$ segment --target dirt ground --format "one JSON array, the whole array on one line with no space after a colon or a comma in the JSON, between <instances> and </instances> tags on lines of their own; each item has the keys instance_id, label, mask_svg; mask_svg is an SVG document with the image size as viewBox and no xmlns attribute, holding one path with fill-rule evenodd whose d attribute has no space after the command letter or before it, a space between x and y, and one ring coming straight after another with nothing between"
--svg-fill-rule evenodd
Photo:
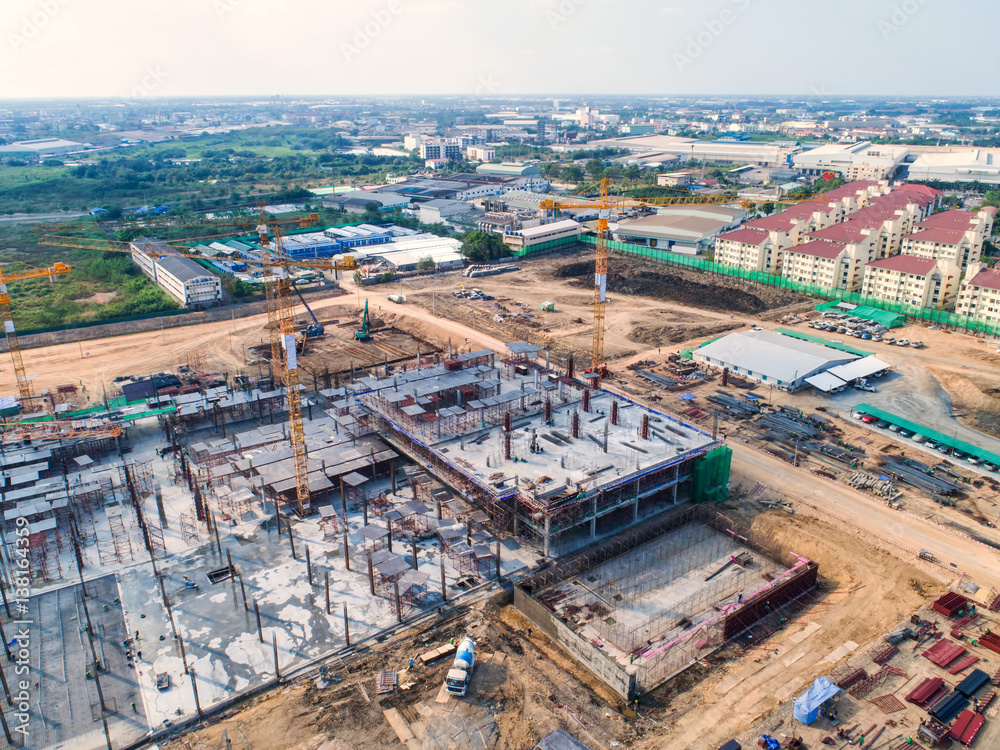
<instances>
[{"instance_id":1,"label":"dirt ground","mask_svg":"<svg viewBox=\"0 0 1000 750\"><path fill-rule=\"evenodd\" d=\"M626 722L614 695L536 631L528 636L529 624L513 606L488 602L430 629L408 631L397 639L378 644L347 667L305 677L281 691L260 698L164 747L192 749L224 747L223 732L239 747L241 737L249 748L280 747L294 750L360 750L377 747L404 747L383 713L394 708L418 738L424 737L442 717L461 717L467 724L487 727L495 734L489 748L531 748L543 735L562 727L594 747L608 747L614 740L628 746L643 731L642 722ZM480 688L463 699L450 698L450 706L436 701L450 663L450 658L408 670L408 659L469 633L477 640L477 664L473 687ZM387 669L399 671L399 689L379 696L375 689L375 673ZM492 679L482 676L493 668ZM503 661L499 669L491 665Z\"/></svg>"},{"instance_id":2,"label":"dirt ground","mask_svg":"<svg viewBox=\"0 0 1000 750\"><path fill-rule=\"evenodd\" d=\"M729 277L710 276L629 258L613 257L608 260L608 276L607 287L610 292L648 297L659 300L727 312L760 313L771 309L801 302L804 298L775 287L747 284ZM593 261L587 258L562 265L555 273L556 277L574 279L575 285L593 288Z\"/></svg>"},{"instance_id":3,"label":"dirt ground","mask_svg":"<svg viewBox=\"0 0 1000 750\"><path fill-rule=\"evenodd\" d=\"M752 523L753 528L784 548L819 562L822 587L814 602L805 607L785 628L747 650L732 645L707 660L701 669L690 670L652 693L652 717L660 722L661 731L644 741L639 747L675 750L717 747L728 739L744 734L748 728L821 674L827 674L842 660L826 658L846 644L845 655L876 638L944 587L943 583L867 542L862 535L820 519L779 511L759 512L752 501L737 504L724 512ZM808 627L808 637L797 637Z\"/></svg>"}]
</instances>

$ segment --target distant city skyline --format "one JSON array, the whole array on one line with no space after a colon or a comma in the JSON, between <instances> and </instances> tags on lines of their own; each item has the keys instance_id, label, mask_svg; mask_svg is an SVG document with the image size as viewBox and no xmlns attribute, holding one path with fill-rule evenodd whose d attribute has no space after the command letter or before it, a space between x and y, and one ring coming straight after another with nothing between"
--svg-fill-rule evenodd
<instances>
[{"instance_id":1,"label":"distant city skyline","mask_svg":"<svg viewBox=\"0 0 1000 750\"><path fill-rule=\"evenodd\" d=\"M629 0L509 0L499 5L453 0L359 0L350 3L298 0L174 0L167 6L112 0L95 5L73 0L7 0L0 18L0 98L107 97L125 100L193 96L273 96L454 95L482 98L524 95L649 95L787 96L792 98L992 96L988 82L998 69L991 52L996 5L982 0L846 0L808 4L791 0Z\"/></svg>"}]
</instances>

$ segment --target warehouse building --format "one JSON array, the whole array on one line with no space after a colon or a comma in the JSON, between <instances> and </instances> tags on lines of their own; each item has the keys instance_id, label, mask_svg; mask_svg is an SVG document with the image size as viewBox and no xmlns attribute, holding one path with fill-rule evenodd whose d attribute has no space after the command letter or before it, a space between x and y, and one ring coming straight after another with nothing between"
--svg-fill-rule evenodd
<instances>
[{"instance_id":1,"label":"warehouse building","mask_svg":"<svg viewBox=\"0 0 1000 750\"><path fill-rule=\"evenodd\" d=\"M639 135L617 138L593 140L584 145L586 149L607 148L627 149L633 153L642 153L666 163L676 160L694 160L718 164L749 164L759 166L786 166L799 147L790 147L768 142L744 142L732 140L707 141L684 137L665 135ZM568 151L581 149L581 145L576 143L553 147L553 151Z\"/></svg>"},{"instance_id":2,"label":"warehouse building","mask_svg":"<svg viewBox=\"0 0 1000 750\"><path fill-rule=\"evenodd\" d=\"M582 232L582 225L571 219L565 219L550 223L505 233L503 237L505 243L512 249L524 248L550 241L570 237L578 237Z\"/></svg>"},{"instance_id":3,"label":"warehouse building","mask_svg":"<svg viewBox=\"0 0 1000 750\"><path fill-rule=\"evenodd\" d=\"M661 209L653 215L630 221L619 222L612 232L615 240L689 254L698 254L712 247L717 236L728 229L739 225L748 215L745 210L726 206L683 206Z\"/></svg>"},{"instance_id":4,"label":"warehouse building","mask_svg":"<svg viewBox=\"0 0 1000 750\"><path fill-rule=\"evenodd\" d=\"M417 270L421 260L429 259L433 261L436 269L443 270L464 267L464 259L460 252L461 243L458 239L424 235L419 235L402 239L383 245L369 254L366 265L377 264L377 270L392 270L404 272Z\"/></svg>"},{"instance_id":5,"label":"warehouse building","mask_svg":"<svg viewBox=\"0 0 1000 750\"><path fill-rule=\"evenodd\" d=\"M794 167L805 174L820 175L826 172L833 172L841 175L845 180L881 180L890 178L903 163L909 153L909 149L905 146L875 145L868 141L844 144L839 143L829 144L797 154L793 158Z\"/></svg>"},{"instance_id":6,"label":"warehouse building","mask_svg":"<svg viewBox=\"0 0 1000 750\"><path fill-rule=\"evenodd\" d=\"M380 211L406 207L409 203L409 199L404 196L390 192L377 192L369 190L355 190L337 195L328 195L323 198L324 207L334 208L352 213L365 213L374 202Z\"/></svg>"},{"instance_id":7,"label":"warehouse building","mask_svg":"<svg viewBox=\"0 0 1000 750\"><path fill-rule=\"evenodd\" d=\"M720 369L726 369L741 377L791 392L804 386L807 379L835 367L859 359L855 354L773 332L763 330L734 333L708 343L693 351L692 357L695 361Z\"/></svg>"},{"instance_id":8,"label":"warehouse building","mask_svg":"<svg viewBox=\"0 0 1000 750\"><path fill-rule=\"evenodd\" d=\"M994 184L1000 184L1000 153L995 149L973 149L940 153L920 153L908 169L908 180L938 180L946 182L975 182Z\"/></svg>"},{"instance_id":9,"label":"warehouse building","mask_svg":"<svg viewBox=\"0 0 1000 750\"><path fill-rule=\"evenodd\" d=\"M368 224L360 224L355 226L330 227L324 230L324 234L336 240L339 244L341 252L357 248L390 242L392 238L391 233L383 228Z\"/></svg>"},{"instance_id":10,"label":"warehouse building","mask_svg":"<svg viewBox=\"0 0 1000 750\"><path fill-rule=\"evenodd\" d=\"M222 301L221 281L218 276L210 272L191 259L176 256L154 257L158 252L176 252L160 240L154 239L140 239L130 243L132 260L159 286L182 305L189 308L209 306Z\"/></svg>"}]
</instances>

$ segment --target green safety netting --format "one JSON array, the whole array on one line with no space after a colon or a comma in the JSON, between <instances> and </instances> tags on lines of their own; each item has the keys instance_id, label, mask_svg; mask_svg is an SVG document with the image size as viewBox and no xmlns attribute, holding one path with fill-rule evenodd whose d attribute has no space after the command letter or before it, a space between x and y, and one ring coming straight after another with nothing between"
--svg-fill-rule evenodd
<instances>
[{"instance_id":1,"label":"green safety netting","mask_svg":"<svg viewBox=\"0 0 1000 750\"><path fill-rule=\"evenodd\" d=\"M720 502L727 498L732 456L732 450L727 446L722 445L695 459L692 472L691 498L693 502L715 501Z\"/></svg>"},{"instance_id":2,"label":"green safety netting","mask_svg":"<svg viewBox=\"0 0 1000 750\"><path fill-rule=\"evenodd\" d=\"M933 440L938 443L958 450L995 466L1000 466L1000 455L967 442L959 440L955 435L948 435L866 403L862 403L852 407L856 412L882 420Z\"/></svg>"},{"instance_id":3,"label":"green safety netting","mask_svg":"<svg viewBox=\"0 0 1000 750\"><path fill-rule=\"evenodd\" d=\"M835 300L817 305L815 309L822 312L837 312L846 314L852 317L873 321L887 328L901 327L906 324L905 316L885 310L881 310L866 306L838 307L841 303Z\"/></svg>"}]
</instances>

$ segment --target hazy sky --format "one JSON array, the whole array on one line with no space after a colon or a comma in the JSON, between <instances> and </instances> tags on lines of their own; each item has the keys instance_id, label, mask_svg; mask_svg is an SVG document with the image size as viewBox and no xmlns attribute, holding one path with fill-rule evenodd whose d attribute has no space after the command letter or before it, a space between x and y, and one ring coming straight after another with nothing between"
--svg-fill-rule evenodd
<instances>
[{"instance_id":1,"label":"hazy sky","mask_svg":"<svg viewBox=\"0 0 1000 750\"><path fill-rule=\"evenodd\" d=\"M860 94L939 95L996 95L998 60L995 37L1000 6L995 0L490 0L18 0L2 0L0 7L0 97L93 96L129 98L196 95L530 94L534 93L713 94L773 94L833 96Z\"/></svg>"}]
</instances>

